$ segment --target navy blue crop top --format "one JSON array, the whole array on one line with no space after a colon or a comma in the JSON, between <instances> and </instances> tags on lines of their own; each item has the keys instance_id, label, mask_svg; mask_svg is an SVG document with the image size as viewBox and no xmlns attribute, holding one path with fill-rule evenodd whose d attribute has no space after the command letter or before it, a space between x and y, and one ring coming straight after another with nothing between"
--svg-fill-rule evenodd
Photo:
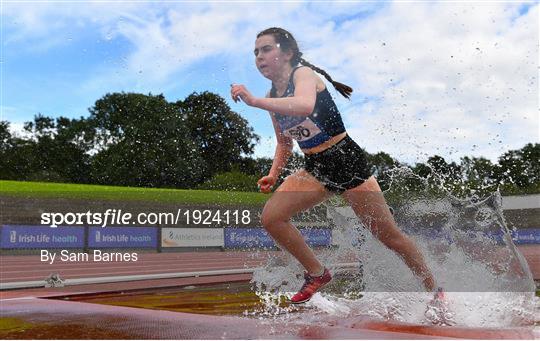
<instances>
[{"instance_id":1,"label":"navy blue crop top","mask_svg":"<svg viewBox=\"0 0 540 341\"><path fill-rule=\"evenodd\" d=\"M307 149L315 147L329 140L335 136L345 132L345 128L340 114L335 103L326 88L317 94L313 112L308 116L294 116L277 113L273 113L283 134L296 140L301 149ZM293 79L294 73L299 67L293 69L290 77L287 89L281 97L290 97L294 95L294 84ZM276 89L272 86L270 93L270 97L277 98Z\"/></svg>"}]
</instances>

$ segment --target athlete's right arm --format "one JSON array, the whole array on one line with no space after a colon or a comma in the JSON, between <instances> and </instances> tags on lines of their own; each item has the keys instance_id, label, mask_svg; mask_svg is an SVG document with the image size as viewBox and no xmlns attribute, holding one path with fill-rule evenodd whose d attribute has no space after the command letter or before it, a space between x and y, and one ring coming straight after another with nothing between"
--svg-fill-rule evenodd
<instances>
[{"instance_id":1,"label":"athlete's right arm","mask_svg":"<svg viewBox=\"0 0 540 341\"><path fill-rule=\"evenodd\" d=\"M270 113L276 136L277 144L274 157L272 166L269 175L274 177L277 179L286 165L290 156L292 155L293 144L293 140L289 137L283 135L277 121L272 113Z\"/></svg>"},{"instance_id":2,"label":"athlete's right arm","mask_svg":"<svg viewBox=\"0 0 540 341\"><path fill-rule=\"evenodd\" d=\"M272 112L269 112L273 125L277 141L277 144L272 165L268 175L261 178L258 182L261 192L265 193L269 193L276 182L283 169L286 165L290 156L291 156L293 147L293 140L282 133L278 123L275 118ZM266 97L270 96L269 92Z\"/></svg>"},{"instance_id":3,"label":"athlete's right arm","mask_svg":"<svg viewBox=\"0 0 540 341\"><path fill-rule=\"evenodd\" d=\"M283 135L279 128L278 124L274 117L272 113L270 113L274 127L275 133L276 133L277 143L276 149L271 169L268 175L264 176L258 180L258 184L261 192L265 193L269 193L272 191L272 187L276 184L277 180L283 169L286 165L289 158L292 153L292 149L293 143L292 139L287 137Z\"/></svg>"}]
</instances>

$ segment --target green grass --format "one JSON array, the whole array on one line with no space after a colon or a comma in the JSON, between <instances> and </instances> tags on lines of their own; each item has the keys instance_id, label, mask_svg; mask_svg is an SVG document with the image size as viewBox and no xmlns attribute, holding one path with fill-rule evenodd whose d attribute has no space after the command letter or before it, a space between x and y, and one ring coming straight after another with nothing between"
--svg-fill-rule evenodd
<instances>
[{"instance_id":1,"label":"green grass","mask_svg":"<svg viewBox=\"0 0 540 341\"><path fill-rule=\"evenodd\" d=\"M264 194L251 192L231 192L208 190L187 190L109 186L54 183L13 181L0 180L0 196L12 196L30 198L64 198L102 200L135 201L144 201L170 203L199 204L224 204L255 205L264 203L270 196Z\"/></svg>"}]
</instances>

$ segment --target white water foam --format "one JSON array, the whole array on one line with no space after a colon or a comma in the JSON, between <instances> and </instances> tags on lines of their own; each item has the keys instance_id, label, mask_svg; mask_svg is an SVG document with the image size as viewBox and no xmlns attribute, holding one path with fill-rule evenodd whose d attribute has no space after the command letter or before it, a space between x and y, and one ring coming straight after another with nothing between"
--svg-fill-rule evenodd
<instances>
[{"instance_id":1,"label":"white water foam","mask_svg":"<svg viewBox=\"0 0 540 341\"><path fill-rule=\"evenodd\" d=\"M437 192L427 185L424 191L410 198L402 193L385 192L385 196L401 198L398 203L393 203L396 222L419 247L439 286L445 288L449 311L453 322L458 326L469 327L513 327L534 326L540 301L535 295L535 286L528 265L513 243L503 218L500 194L495 193L481 201L463 200L455 198L439 187ZM340 273L336 278L334 288L317 294L303 307L307 310L298 312L296 307L286 307L277 304L279 295L291 296L303 283L302 268L296 260L286 253L269 261L265 266L255 271L253 278L257 292L266 304L264 316L285 316L302 321L314 321L322 316L347 317L363 315L378 319L428 325L432 323L426 316L426 308L433 295L424 291L423 286L398 255L387 248L373 236L350 209L337 206L333 203L327 202L328 217L334 226L332 238L334 246L318 253L320 260L327 265L353 261L358 263L358 269L330 269L335 273Z\"/></svg>"}]
</instances>

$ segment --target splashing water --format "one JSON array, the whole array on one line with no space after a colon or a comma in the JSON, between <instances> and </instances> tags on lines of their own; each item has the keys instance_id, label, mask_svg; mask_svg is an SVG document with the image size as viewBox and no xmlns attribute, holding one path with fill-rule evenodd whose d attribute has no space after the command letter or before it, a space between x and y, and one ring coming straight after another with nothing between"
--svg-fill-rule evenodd
<instances>
[{"instance_id":1,"label":"splashing water","mask_svg":"<svg viewBox=\"0 0 540 341\"><path fill-rule=\"evenodd\" d=\"M383 194L394 209L394 218L397 224L418 246L438 284L445 289L449 309L447 317L457 326L472 327L503 327L534 326L540 300L535 296L535 285L527 263L513 243L504 220L499 193L494 193L482 200L460 199L451 195L443 186L418 177L407 168L399 168L392 172L390 189ZM329 287L300 308L283 305L283 297L290 297L303 283L303 267L291 256L285 252L254 272L252 281L259 296L265 304L265 310L253 313L260 316L291 319L306 322L315 322L328 317L341 318L359 316L418 324L445 324L430 318L426 308L433 295L424 291L421 281L415 277L399 256L376 239L348 207L342 207L334 200L325 203L329 223L333 226L332 247L319 251L318 257L336 276ZM415 189L411 190L411 184L415 184Z\"/></svg>"}]
</instances>

